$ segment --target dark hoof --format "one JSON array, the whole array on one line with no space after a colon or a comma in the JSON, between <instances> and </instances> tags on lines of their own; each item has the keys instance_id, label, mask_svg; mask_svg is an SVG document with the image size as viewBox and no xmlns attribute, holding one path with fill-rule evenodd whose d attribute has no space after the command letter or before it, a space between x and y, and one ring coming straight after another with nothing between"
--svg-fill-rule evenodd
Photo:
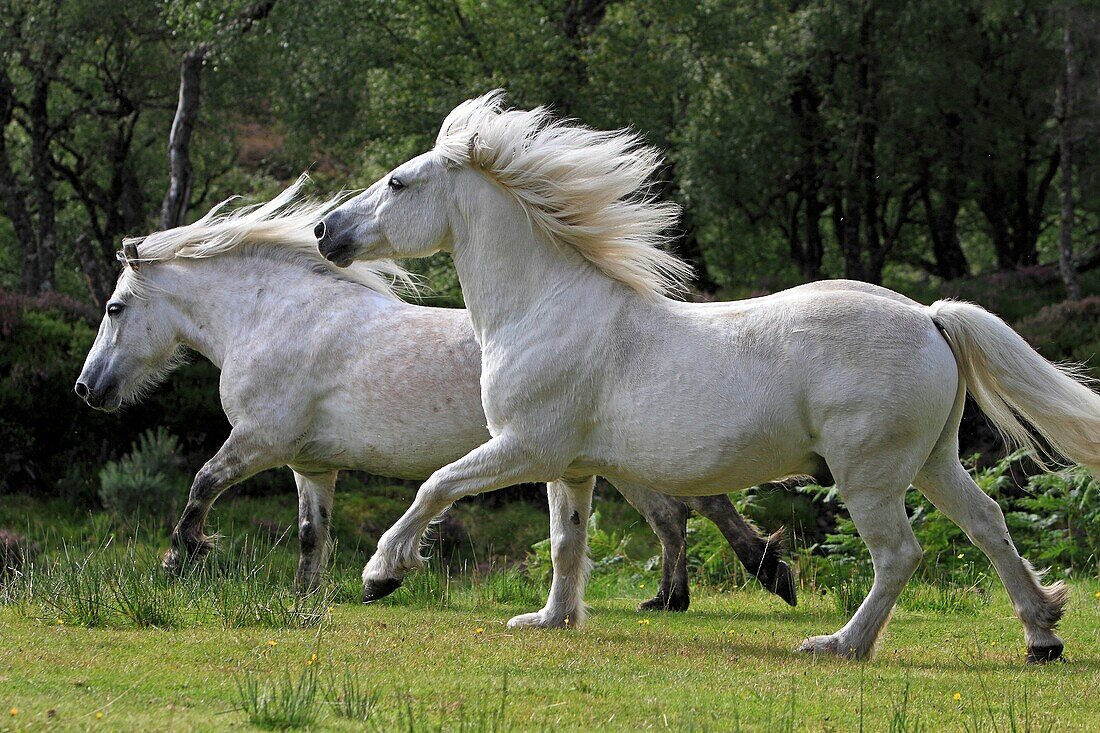
<instances>
[{"instance_id":1,"label":"dark hoof","mask_svg":"<svg viewBox=\"0 0 1100 733\"><path fill-rule=\"evenodd\" d=\"M402 585L404 579L398 578L393 578L376 581L366 581L364 585L363 600L363 604L369 604L381 599L391 594Z\"/></svg>"},{"instance_id":2,"label":"dark hoof","mask_svg":"<svg viewBox=\"0 0 1100 733\"><path fill-rule=\"evenodd\" d=\"M793 575L787 563L783 561L779 561L775 570L775 575L769 589L793 607L797 606L797 593Z\"/></svg>"},{"instance_id":3,"label":"dark hoof","mask_svg":"<svg viewBox=\"0 0 1100 733\"><path fill-rule=\"evenodd\" d=\"M639 610L646 611L665 611L684 612L688 610L689 606L689 596L686 594L677 594L667 598L664 594L659 594L654 598L644 602L639 605Z\"/></svg>"},{"instance_id":4,"label":"dark hoof","mask_svg":"<svg viewBox=\"0 0 1100 733\"><path fill-rule=\"evenodd\" d=\"M1064 649L1064 645L1060 643L1059 644L1048 646L1028 646L1027 664L1041 664L1055 661L1061 658Z\"/></svg>"}]
</instances>

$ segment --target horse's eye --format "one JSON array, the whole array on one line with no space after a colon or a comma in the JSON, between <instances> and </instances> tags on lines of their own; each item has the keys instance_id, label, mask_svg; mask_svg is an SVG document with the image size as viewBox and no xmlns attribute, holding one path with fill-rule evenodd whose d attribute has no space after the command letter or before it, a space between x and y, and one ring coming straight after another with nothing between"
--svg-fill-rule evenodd
<instances>
[{"instance_id":1,"label":"horse's eye","mask_svg":"<svg viewBox=\"0 0 1100 733\"><path fill-rule=\"evenodd\" d=\"M405 184L401 180L394 176L389 179L388 185L391 190L400 190L405 188Z\"/></svg>"},{"instance_id":2,"label":"horse's eye","mask_svg":"<svg viewBox=\"0 0 1100 733\"><path fill-rule=\"evenodd\" d=\"M124 304L115 302L108 304L106 312L108 316L114 317L121 313L124 308Z\"/></svg>"}]
</instances>

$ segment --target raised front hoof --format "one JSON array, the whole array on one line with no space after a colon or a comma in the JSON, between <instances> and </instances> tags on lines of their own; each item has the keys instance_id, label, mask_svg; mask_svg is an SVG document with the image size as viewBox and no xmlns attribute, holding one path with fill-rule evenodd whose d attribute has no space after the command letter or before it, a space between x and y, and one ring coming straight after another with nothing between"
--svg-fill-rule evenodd
<instances>
[{"instance_id":1,"label":"raised front hoof","mask_svg":"<svg viewBox=\"0 0 1100 733\"><path fill-rule=\"evenodd\" d=\"M507 627L511 629L532 628L572 628L574 624L569 616L551 616L542 611L538 612L519 615L512 618L507 622Z\"/></svg>"},{"instance_id":2,"label":"raised front hoof","mask_svg":"<svg viewBox=\"0 0 1100 733\"><path fill-rule=\"evenodd\" d=\"M1062 658L1064 647L1063 643L1059 643L1054 645L1040 646L1029 646L1026 660L1028 664L1043 664L1056 661Z\"/></svg>"},{"instance_id":3,"label":"raised front hoof","mask_svg":"<svg viewBox=\"0 0 1100 733\"><path fill-rule=\"evenodd\" d=\"M387 579L365 581L364 585L363 600L363 604L369 604L379 600L391 594L399 588L403 582L403 578L385 578Z\"/></svg>"},{"instance_id":4,"label":"raised front hoof","mask_svg":"<svg viewBox=\"0 0 1100 733\"><path fill-rule=\"evenodd\" d=\"M688 610L689 606L689 597L685 594L677 594L667 597L663 594L658 594L657 596L640 604L638 609L642 611L662 611L684 612Z\"/></svg>"},{"instance_id":5,"label":"raised front hoof","mask_svg":"<svg viewBox=\"0 0 1100 733\"><path fill-rule=\"evenodd\" d=\"M766 586L771 591L777 595L792 607L797 606L797 592L793 574L788 564L783 561L779 561L775 569L775 575Z\"/></svg>"},{"instance_id":6,"label":"raised front hoof","mask_svg":"<svg viewBox=\"0 0 1100 733\"><path fill-rule=\"evenodd\" d=\"M859 659L856 649L844 644L834 635L824 635L806 638L798 648L799 652L817 655L828 655L842 658Z\"/></svg>"}]
</instances>

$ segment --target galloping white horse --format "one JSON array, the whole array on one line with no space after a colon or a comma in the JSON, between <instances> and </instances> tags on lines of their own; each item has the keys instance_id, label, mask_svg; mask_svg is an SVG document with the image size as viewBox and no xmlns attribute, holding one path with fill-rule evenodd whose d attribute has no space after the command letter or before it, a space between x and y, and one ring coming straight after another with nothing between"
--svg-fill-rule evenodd
<instances>
[{"instance_id":1,"label":"galloping white horse","mask_svg":"<svg viewBox=\"0 0 1100 733\"><path fill-rule=\"evenodd\" d=\"M195 224L125 242L124 268L75 389L92 406L111 411L141 395L176 364L180 345L190 346L221 368L221 402L233 427L229 439L197 475L164 564L171 570L209 550L211 544L203 530L206 515L219 493L267 467L290 465L299 489L300 559L295 581L302 590L316 587L326 563L333 496L338 469L361 469L388 476L421 479L488 440L478 382L480 354L465 310L418 307L398 300L392 282L408 280L404 272L389 262L339 271L318 254L310 229L335 203L310 203L299 196L304 178L266 205L219 213L219 206ZM618 488L644 515L662 542L665 567L657 597L643 604L643 608L685 610L688 604L685 533L688 510L682 501L621 481ZM751 573L793 605L796 589L788 566L782 561L779 536L759 537L723 495L687 501L719 526Z\"/></svg>"},{"instance_id":2,"label":"galloping white horse","mask_svg":"<svg viewBox=\"0 0 1100 733\"><path fill-rule=\"evenodd\" d=\"M687 496L739 489L785 476L830 470L872 558L875 574L871 590L850 621L835 633L804 640L801 650L862 658L870 654L899 594L923 556L905 513L904 494L912 482L992 559L1024 627L1031 662L1058 658L1064 645L1053 632L1068 596L1061 581L1046 587L1013 545L999 507L972 480L959 462L957 432L967 389L1008 438L1035 448L1029 422L1055 451L1098 472L1100 468L1100 398L1068 371L1045 361L1001 320L975 305L940 301L926 308L883 289L822 282L743 302L692 304L666 298L688 275L688 265L657 248L676 215L675 207L652 200L646 184L660 157L628 131L602 132L553 118L545 109L503 111L500 92L462 103L444 120L434 149L407 162L319 222L315 231L321 252L340 266L358 259L425 256L440 250L451 251L482 352L482 397L493 439L430 477L405 515L383 536L363 575L368 596L383 593L420 564L419 543L428 522L458 498L525 481L552 481L551 519L555 578L544 609L511 619L511 626L555 626L583 618L585 527L568 519L589 506L593 473Z\"/></svg>"}]
</instances>

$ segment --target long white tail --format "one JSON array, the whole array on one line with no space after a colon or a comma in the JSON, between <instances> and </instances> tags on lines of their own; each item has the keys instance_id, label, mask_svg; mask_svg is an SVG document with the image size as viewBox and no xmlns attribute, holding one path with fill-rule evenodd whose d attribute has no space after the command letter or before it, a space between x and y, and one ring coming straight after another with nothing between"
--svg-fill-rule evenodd
<instances>
[{"instance_id":1,"label":"long white tail","mask_svg":"<svg viewBox=\"0 0 1100 733\"><path fill-rule=\"evenodd\" d=\"M1010 442L1029 448L1042 463L1050 458L1049 451L1037 441L1021 418L1036 429L1053 449L1065 457L1089 468L1094 475L1100 477L1100 396L1088 386L1089 381L1079 367L1056 365L1041 356L1001 319L975 304L951 301L937 301L929 307L931 318L946 335L969 391L981 408Z\"/></svg>"}]
</instances>

